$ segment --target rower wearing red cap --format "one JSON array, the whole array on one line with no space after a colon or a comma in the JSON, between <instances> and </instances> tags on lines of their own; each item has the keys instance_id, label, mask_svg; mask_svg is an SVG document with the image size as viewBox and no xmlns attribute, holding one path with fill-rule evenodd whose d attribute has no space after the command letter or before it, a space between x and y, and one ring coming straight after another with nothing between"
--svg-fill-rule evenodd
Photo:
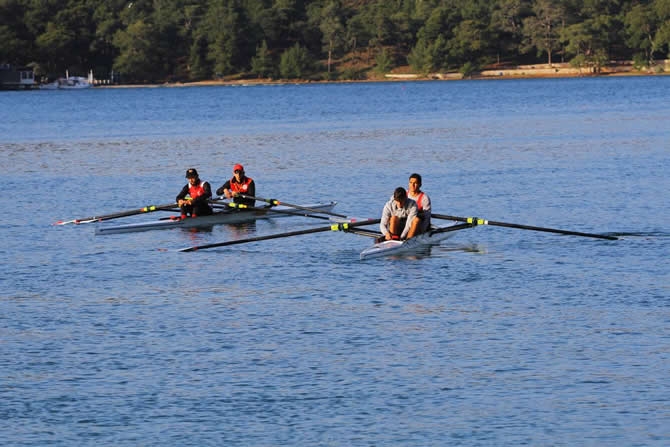
<instances>
[{"instance_id":1,"label":"rower wearing red cap","mask_svg":"<svg viewBox=\"0 0 670 447\"><path fill-rule=\"evenodd\" d=\"M219 196L223 195L227 198L233 198L234 203L244 204L244 205L253 207L255 204L255 200L241 197L238 194L242 194L250 196L255 196L255 184L253 180L245 175L244 167L240 164L235 164L233 168L233 177L224 183L216 192Z\"/></svg>"}]
</instances>

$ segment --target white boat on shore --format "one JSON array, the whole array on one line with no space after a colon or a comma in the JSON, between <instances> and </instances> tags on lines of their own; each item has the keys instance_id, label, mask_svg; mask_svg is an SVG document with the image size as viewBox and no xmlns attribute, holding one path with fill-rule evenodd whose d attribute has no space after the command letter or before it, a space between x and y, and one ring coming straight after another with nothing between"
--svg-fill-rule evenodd
<instances>
[{"instance_id":1,"label":"white boat on shore","mask_svg":"<svg viewBox=\"0 0 670 447\"><path fill-rule=\"evenodd\" d=\"M75 76L76 77L61 78L51 83L41 85L39 89L48 90L75 90L91 88L92 84L88 82L87 78Z\"/></svg>"},{"instance_id":2,"label":"white boat on shore","mask_svg":"<svg viewBox=\"0 0 670 447\"><path fill-rule=\"evenodd\" d=\"M222 224L234 224L250 222L260 219L265 219L283 217L316 215L315 210L328 213L334 208L337 202L330 202L301 205L301 207L315 211L302 211L291 207L281 205L273 207L246 209L225 209L208 216L191 217L183 219L176 215L152 221L114 225L96 224L95 235L104 235L135 232L164 229L181 228L187 229L194 228L206 228Z\"/></svg>"},{"instance_id":3,"label":"white boat on shore","mask_svg":"<svg viewBox=\"0 0 670 447\"><path fill-rule=\"evenodd\" d=\"M59 79L59 84L58 88L61 89L74 89L72 90L91 88L92 84L87 78L78 76L74 76L69 78Z\"/></svg>"},{"instance_id":4,"label":"white boat on shore","mask_svg":"<svg viewBox=\"0 0 670 447\"><path fill-rule=\"evenodd\" d=\"M91 70L88 77L76 76L70 76L66 71L66 77L57 79L57 80L50 83L40 85L40 89L47 90L74 90L87 89L93 87L93 75Z\"/></svg>"}]
</instances>

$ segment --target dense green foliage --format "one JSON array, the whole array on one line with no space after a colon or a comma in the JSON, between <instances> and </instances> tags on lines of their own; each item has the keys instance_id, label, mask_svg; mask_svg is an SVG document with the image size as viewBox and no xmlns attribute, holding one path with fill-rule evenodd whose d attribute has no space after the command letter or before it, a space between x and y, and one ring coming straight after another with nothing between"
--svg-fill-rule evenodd
<instances>
[{"instance_id":1,"label":"dense green foliage","mask_svg":"<svg viewBox=\"0 0 670 447\"><path fill-rule=\"evenodd\" d=\"M368 69L373 73L386 72L395 66L408 64L417 72L469 71L491 64L549 63L563 61L597 68L611 60L633 59L639 65L648 65L655 59L668 57L670 38L670 0L264 0L0 0L0 63L32 64L39 75L94 71L98 77L107 78L111 72L121 73L125 82L191 81L235 75L261 77L304 78L361 78Z\"/></svg>"}]
</instances>

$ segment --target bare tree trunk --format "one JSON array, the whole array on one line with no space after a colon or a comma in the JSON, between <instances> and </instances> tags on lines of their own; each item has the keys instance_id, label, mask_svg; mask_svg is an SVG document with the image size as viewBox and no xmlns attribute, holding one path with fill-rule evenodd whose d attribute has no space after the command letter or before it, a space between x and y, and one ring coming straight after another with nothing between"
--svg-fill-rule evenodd
<instances>
[{"instance_id":1,"label":"bare tree trunk","mask_svg":"<svg viewBox=\"0 0 670 447\"><path fill-rule=\"evenodd\" d=\"M328 59L327 68L328 66L328 74L332 73L331 72L332 54L333 43L332 39L330 40L329 40Z\"/></svg>"}]
</instances>

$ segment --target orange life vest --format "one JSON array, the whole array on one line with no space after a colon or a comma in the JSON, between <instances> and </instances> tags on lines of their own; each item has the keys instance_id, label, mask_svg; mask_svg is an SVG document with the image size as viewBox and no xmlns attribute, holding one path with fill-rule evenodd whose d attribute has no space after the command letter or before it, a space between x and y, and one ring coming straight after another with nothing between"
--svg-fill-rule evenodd
<instances>
[{"instance_id":1,"label":"orange life vest","mask_svg":"<svg viewBox=\"0 0 670 447\"><path fill-rule=\"evenodd\" d=\"M242 183L238 183L234 177L230 180L230 191L245 194L247 193L249 185L252 181L252 179L248 177L245 177L244 181Z\"/></svg>"},{"instance_id":2,"label":"orange life vest","mask_svg":"<svg viewBox=\"0 0 670 447\"><path fill-rule=\"evenodd\" d=\"M205 191L203 186L204 182L200 181L197 185L193 185L189 186L189 194L192 199L195 199L205 194Z\"/></svg>"}]
</instances>

